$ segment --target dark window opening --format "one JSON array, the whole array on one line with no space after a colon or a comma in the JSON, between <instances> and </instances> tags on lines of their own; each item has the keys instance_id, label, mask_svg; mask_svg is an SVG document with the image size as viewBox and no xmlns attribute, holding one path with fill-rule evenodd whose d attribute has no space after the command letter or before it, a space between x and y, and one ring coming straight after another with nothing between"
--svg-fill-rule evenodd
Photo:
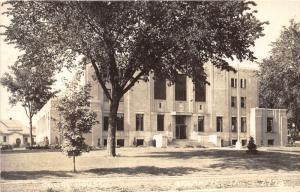
<instances>
[{"instance_id":1,"label":"dark window opening","mask_svg":"<svg viewBox=\"0 0 300 192\"><path fill-rule=\"evenodd\" d=\"M246 97L241 97L241 108L246 108Z\"/></svg>"},{"instance_id":2,"label":"dark window opening","mask_svg":"<svg viewBox=\"0 0 300 192\"><path fill-rule=\"evenodd\" d=\"M117 130L120 131L124 131L124 116L125 115L121 114L117 116Z\"/></svg>"},{"instance_id":3,"label":"dark window opening","mask_svg":"<svg viewBox=\"0 0 300 192\"><path fill-rule=\"evenodd\" d=\"M217 117L216 120L217 128L217 132L222 132L223 130L223 118L221 117Z\"/></svg>"},{"instance_id":4,"label":"dark window opening","mask_svg":"<svg viewBox=\"0 0 300 192\"><path fill-rule=\"evenodd\" d=\"M237 140L235 139L232 140L232 145L236 145Z\"/></svg>"},{"instance_id":5,"label":"dark window opening","mask_svg":"<svg viewBox=\"0 0 300 192\"><path fill-rule=\"evenodd\" d=\"M236 97L232 96L231 99L231 107L236 107L237 99Z\"/></svg>"},{"instance_id":6,"label":"dark window opening","mask_svg":"<svg viewBox=\"0 0 300 192\"><path fill-rule=\"evenodd\" d=\"M236 88L237 86L237 79L233 78L231 78L231 86L232 88Z\"/></svg>"},{"instance_id":7,"label":"dark window opening","mask_svg":"<svg viewBox=\"0 0 300 192\"><path fill-rule=\"evenodd\" d=\"M199 101L204 102L206 101L206 87L205 83L201 83L197 82L195 84L195 101Z\"/></svg>"},{"instance_id":8,"label":"dark window opening","mask_svg":"<svg viewBox=\"0 0 300 192\"><path fill-rule=\"evenodd\" d=\"M144 144L144 139L137 139L137 145L135 146L143 146Z\"/></svg>"},{"instance_id":9,"label":"dark window opening","mask_svg":"<svg viewBox=\"0 0 300 192\"><path fill-rule=\"evenodd\" d=\"M247 126L246 121L246 117L241 117L241 132L247 132Z\"/></svg>"},{"instance_id":10,"label":"dark window opening","mask_svg":"<svg viewBox=\"0 0 300 192\"><path fill-rule=\"evenodd\" d=\"M232 132L236 132L237 130L237 118L236 117L232 117L231 120L231 128Z\"/></svg>"},{"instance_id":11,"label":"dark window opening","mask_svg":"<svg viewBox=\"0 0 300 192\"><path fill-rule=\"evenodd\" d=\"M274 146L274 140L272 139L268 139L268 145L272 146L273 144Z\"/></svg>"},{"instance_id":12,"label":"dark window opening","mask_svg":"<svg viewBox=\"0 0 300 192\"><path fill-rule=\"evenodd\" d=\"M3 142L7 142L7 137L5 136L3 136Z\"/></svg>"},{"instance_id":13,"label":"dark window opening","mask_svg":"<svg viewBox=\"0 0 300 192\"><path fill-rule=\"evenodd\" d=\"M124 139L117 139L117 146L120 147L124 147Z\"/></svg>"},{"instance_id":14,"label":"dark window opening","mask_svg":"<svg viewBox=\"0 0 300 192\"><path fill-rule=\"evenodd\" d=\"M142 114L136 114L136 131L143 131L144 129L144 117L143 119L144 115Z\"/></svg>"},{"instance_id":15,"label":"dark window opening","mask_svg":"<svg viewBox=\"0 0 300 192\"><path fill-rule=\"evenodd\" d=\"M187 97L186 91L187 93L186 86L186 76L184 75L178 75L175 82L175 100L180 101L186 101L186 95Z\"/></svg>"},{"instance_id":16,"label":"dark window opening","mask_svg":"<svg viewBox=\"0 0 300 192\"><path fill-rule=\"evenodd\" d=\"M242 140L242 146L246 146L247 144L247 140Z\"/></svg>"},{"instance_id":17,"label":"dark window opening","mask_svg":"<svg viewBox=\"0 0 300 192\"><path fill-rule=\"evenodd\" d=\"M164 115L157 115L157 131L164 131Z\"/></svg>"},{"instance_id":18,"label":"dark window opening","mask_svg":"<svg viewBox=\"0 0 300 192\"><path fill-rule=\"evenodd\" d=\"M272 132L273 130L273 118L271 117L267 117L267 132Z\"/></svg>"},{"instance_id":19,"label":"dark window opening","mask_svg":"<svg viewBox=\"0 0 300 192\"><path fill-rule=\"evenodd\" d=\"M164 79L156 79L154 82L154 99L158 99L165 100L166 98L166 80Z\"/></svg>"},{"instance_id":20,"label":"dark window opening","mask_svg":"<svg viewBox=\"0 0 300 192\"><path fill-rule=\"evenodd\" d=\"M108 116L104 116L103 119L103 130L106 131L108 130L109 122L109 117Z\"/></svg>"},{"instance_id":21,"label":"dark window opening","mask_svg":"<svg viewBox=\"0 0 300 192\"><path fill-rule=\"evenodd\" d=\"M199 116L198 119L198 132L204 132L204 116Z\"/></svg>"},{"instance_id":22,"label":"dark window opening","mask_svg":"<svg viewBox=\"0 0 300 192\"><path fill-rule=\"evenodd\" d=\"M106 146L107 146L107 139L104 139L103 145Z\"/></svg>"}]
</instances>

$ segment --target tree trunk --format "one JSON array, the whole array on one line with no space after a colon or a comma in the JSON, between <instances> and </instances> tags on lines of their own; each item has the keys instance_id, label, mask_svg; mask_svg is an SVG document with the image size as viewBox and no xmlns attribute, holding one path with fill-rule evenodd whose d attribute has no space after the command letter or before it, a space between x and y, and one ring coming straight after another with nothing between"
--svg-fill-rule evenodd
<instances>
[{"instance_id":1,"label":"tree trunk","mask_svg":"<svg viewBox=\"0 0 300 192\"><path fill-rule=\"evenodd\" d=\"M33 145L33 141L34 143L33 139L32 128L33 130L32 125L32 117L30 117L29 120L30 128L29 126L30 130L30 145L32 148Z\"/></svg>"},{"instance_id":2,"label":"tree trunk","mask_svg":"<svg viewBox=\"0 0 300 192\"><path fill-rule=\"evenodd\" d=\"M107 144L108 156L116 156L116 136L115 138L116 132L117 118L117 114L119 103L119 99L118 101L117 97L113 96L112 99L110 106L109 123L108 133Z\"/></svg>"},{"instance_id":3,"label":"tree trunk","mask_svg":"<svg viewBox=\"0 0 300 192\"><path fill-rule=\"evenodd\" d=\"M73 155L73 172L75 173L76 172L75 159L75 155Z\"/></svg>"}]
</instances>

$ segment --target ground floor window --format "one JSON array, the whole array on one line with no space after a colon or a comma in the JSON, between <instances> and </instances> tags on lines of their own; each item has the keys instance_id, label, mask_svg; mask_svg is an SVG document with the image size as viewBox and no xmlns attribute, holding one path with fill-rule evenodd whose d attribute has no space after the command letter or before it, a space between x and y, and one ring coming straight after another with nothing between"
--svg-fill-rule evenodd
<instances>
[{"instance_id":1,"label":"ground floor window","mask_svg":"<svg viewBox=\"0 0 300 192\"><path fill-rule=\"evenodd\" d=\"M107 139L104 139L103 145L106 146L107 146Z\"/></svg>"},{"instance_id":2,"label":"ground floor window","mask_svg":"<svg viewBox=\"0 0 300 192\"><path fill-rule=\"evenodd\" d=\"M144 115L142 114L136 114L136 131L143 131L144 129Z\"/></svg>"},{"instance_id":3,"label":"ground floor window","mask_svg":"<svg viewBox=\"0 0 300 192\"><path fill-rule=\"evenodd\" d=\"M108 130L109 122L109 117L108 116L104 116L103 119L103 130L106 131Z\"/></svg>"},{"instance_id":4,"label":"ground floor window","mask_svg":"<svg viewBox=\"0 0 300 192\"><path fill-rule=\"evenodd\" d=\"M269 139L268 141L268 145L273 146L274 144L274 139Z\"/></svg>"},{"instance_id":5,"label":"ground floor window","mask_svg":"<svg viewBox=\"0 0 300 192\"><path fill-rule=\"evenodd\" d=\"M7 142L7 136L3 136L3 142Z\"/></svg>"},{"instance_id":6,"label":"ground floor window","mask_svg":"<svg viewBox=\"0 0 300 192\"><path fill-rule=\"evenodd\" d=\"M24 143L28 143L28 138L26 136L24 139Z\"/></svg>"},{"instance_id":7,"label":"ground floor window","mask_svg":"<svg viewBox=\"0 0 300 192\"><path fill-rule=\"evenodd\" d=\"M136 147L137 146L143 146L144 144L144 139L137 139Z\"/></svg>"},{"instance_id":8,"label":"ground floor window","mask_svg":"<svg viewBox=\"0 0 300 192\"><path fill-rule=\"evenodd\" d=\"M122 147L124 147L124 139L117 139L117 146Z\"/></svg>"},{"instance_id":9,"label":"ground floor window","mask_svg":"<svg viewBox=\"0 0 300 192\"><path fill-rule=\"evenodd\" d=\"M198 132L204 132L204 116L199 116L198 119Z\"/></svg>"},{"instance_id":10,"label":"ground floor window","mask_svg":"<svg viewBox=\"0 0 300 192\"><path fill-rule=\"evenodd\" d=\"M247 117L241 117L241 132L247 132L246 118Z\"/></svg>"},{"instance_id":11,"label":"ground floor window","mask_svg":"<svg viewBox=\"0 0 300 192\"><path fill-rule=\"evenodd\" d=\"M216 131L218 132L222 132L223 130L223 118L219 116L217 117L216 118L216 124L217 126Z\"/></svg>"},{"instance_id":12,"label":"ground floor window","mask_svg":"<svg viewBox=\"0 0 300 192\"><path fill-rule=\"evenodd\" d=\"M157 131L164 131L164 115L159 115L161 114L157 115Z\"/></svg>"},{"instance_id":13,"label":"ground floor window","mask_svg":"<svg viewBox=\"0 0 300 192\"><path fill-rule=\"evenodd\" d=\"M242 146L246 146L247 144L247 140L242 140Z\"/></svg>"},{"instance_id":14,"label":"ground floor window","mask_svg":"<svg viewBox=\"0 0 300 192\"><path fill-rule=\"evenodd\" d=\"M235 139L232 140L232 145L236 145L237 140Z\"/></svg>"}]
</instances>

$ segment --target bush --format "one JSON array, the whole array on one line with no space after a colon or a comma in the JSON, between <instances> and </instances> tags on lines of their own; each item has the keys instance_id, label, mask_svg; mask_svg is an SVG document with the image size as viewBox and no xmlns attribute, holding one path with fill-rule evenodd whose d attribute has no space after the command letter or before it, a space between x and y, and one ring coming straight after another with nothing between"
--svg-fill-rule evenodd
<instances>
[{"instance_id":1,"label":"bush","mask_svg":"<svg viewBox=\"0 0 300 192\"><path fill-rule=\"evenodd\" d=\"M36 146L31 146L25 148L27 149L31 149L29 150L38 149L50 149L50 147L48 146L42 146L38 145Z\"/></svg>"},{"instance_id":2,"label":"bush","mask_svg":"<svg viewBox=\"0 0 300 192\"><path fill-rule=\"evenodd\" d=\"M13 146L8 144L4 145L1 145L0 148L2 150L12 150L13 148Z\"/></svg>"},{"instance_id":3,"label":"bush","mask_svg":"<svg viewBox=\"0 0 300 192\"><path fill-rule=\"evenodd\" d=\"M257 147L255 143L254 142L253 136L252 138L250 135L249 140L247 147L249 149L245 152L252 154L256 154L257 152Z\"/></svg>"}]
</instances>

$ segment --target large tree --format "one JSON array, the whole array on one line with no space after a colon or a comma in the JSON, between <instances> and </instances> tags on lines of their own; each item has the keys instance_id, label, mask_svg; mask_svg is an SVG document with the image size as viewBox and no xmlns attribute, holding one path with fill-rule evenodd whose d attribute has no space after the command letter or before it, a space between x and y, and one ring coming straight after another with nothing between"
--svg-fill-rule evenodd
<instances>
[{"instance_id":1,"label":"large tree","mask_svg":"<svg viewBox=\"0 0 300 192\"><path fill-rule=\"evenodd\" d=\"M10 94L9 99L9 103L13 105L20 103L25 110L26 114L29 119L30 137L30 145L33 146L32 123L32 118L43 106L50 98L55 96L58 91L53 91L52 86L55 81L54 76L54 70L50 66L52 65L45 65L41 63L39 59L35 58L29 54L25 54L20 56L15 64L9 67L9 73L6 73L1 77L0 82L3 86L5 86Z\"/></svg>"},{"instance_id":2,"label":"large tree","mask_svg":"<svg viewBox=\"0 0 300 192\"><path fill-rule=\"evenodd\" d=\"M258 74L259 78L260 85L259 89L260 99L260 104L262 107L277 108L288 108L290 116L289 119L291 123L290 124L294 123L300 131L300 23L296 23L295 21L291 20L289 27L283 27L280 36L276 41L271 44L272 48L270 52L270 57L263 60L260 64L260 70Z\"/></svg>"},{"instance_id":3,"label":"large tree","mask_svg":"<svg viewBox=\"0 0 300 192\"><path fill-rule=\"evenodd\" d=\"M210 61L216 67L226 70L235 70L228 65L227 59L236 58L241 61L246 59L251 60L255 59L250 47L254 45L255 40L263 35L263 23L256 19L255 12L252 8L256 3L245 1L204 1L196 2L132 1L130 2L9 2L10 8L6 14L12 17L11 24L7 27L5 33L7 42L16 43L19 49L34 50L40 50L40 58L51 58L59 63L71 64L77 56L83 55L83 63L91 63L98 81L110 102L109 126L108 135L108 149L109 155L115 156L115 140L117 112L120 100L125 93L132 88L140 78L147 79L150 73L154 73L158 76L174 82L178 73L184 74L198 82L206 83L206 75L203 68L204 64ZM109 83L111 87L111 95L107 89Z\"/></svg>"}]
</instances>

